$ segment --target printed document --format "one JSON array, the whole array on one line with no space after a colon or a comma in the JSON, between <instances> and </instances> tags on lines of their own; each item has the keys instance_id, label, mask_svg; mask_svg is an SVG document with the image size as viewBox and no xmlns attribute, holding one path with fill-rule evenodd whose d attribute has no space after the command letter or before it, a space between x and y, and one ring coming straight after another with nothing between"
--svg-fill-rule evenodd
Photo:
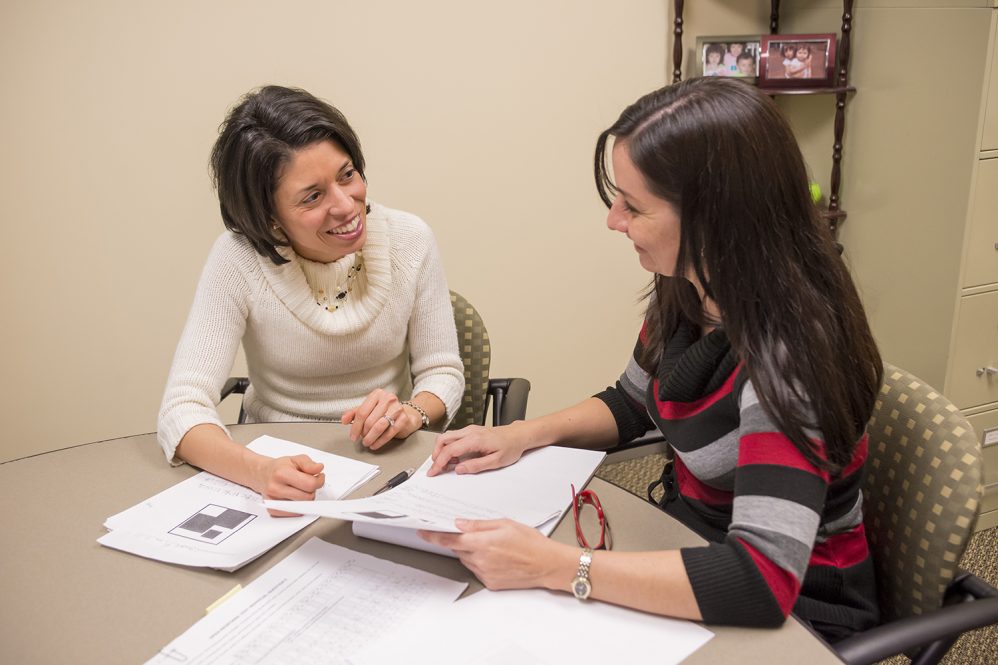
<instances>
[{"instance_id":1,"label":"printed document","mask_svg":"<svg viewBox=\"0 0 998 665\"><path fill-rule=\"evenodd\" d=\"M561 516L571 503L571 485L580 491L589 480L604 457L604 452L549 446L526 452L516 464L477 474L444 473L433 477L425 475L433 460L428 458L408 481L379 495L355 500L302 502L288 501L264 501L269 508L389 526L449 532L456 532L455 518L484 519L509 518L535 528Z\"/></svg>"},{"instance_id":2,"label":"printed document","mask_svg":"<svg viewBox=\"0 0 998 665\"><path fill-rule=\"evenodd\" d=\"M713 633L696 623L654 615L598 601L579 602L571 594L532 589L494 592L483 590L454 603L441 613L409 623L403 631L393 632L353 659L353 665L395 665L413 661L413 654L431 654L434 665L504 665L510 663L536 665L560 665L567 663L652 663L656 665L677 665L713 637Z\"/></svg>"},{"instance_id":3,"label":"printed document","mask_svg":"<svg viewBox=\"0 0 998 665\"><path fill-rule=\"evenodd\" d=\"M156 665L233 665L247 663L265 663L269 665L348 664L356 654L378 641L387 639L418 617L434 617L444 610L465 590L466 584L359 553L313 538L164 647L148 663ZM401 662L412 662L412 652Z\"/></svg>"},{"instance_id":4,"label":"printed document","mask_svg":"<svg viewBox=\"0 0 998 665\"><path fill-rule=\"evenodd\" d=\"M316 520L315 516L271 518L262 502L264 497L254 491L206 472L202 472L105 521L104 526L110 531L97 540L102 545L164 562L232 571L251 561ZM273 457L303 454L324 465L325 484L317 493L318 498L332 500L345 496L380 472L377 466L265 435L246 446L261 454Z\"/></svg>"}]
</instances>

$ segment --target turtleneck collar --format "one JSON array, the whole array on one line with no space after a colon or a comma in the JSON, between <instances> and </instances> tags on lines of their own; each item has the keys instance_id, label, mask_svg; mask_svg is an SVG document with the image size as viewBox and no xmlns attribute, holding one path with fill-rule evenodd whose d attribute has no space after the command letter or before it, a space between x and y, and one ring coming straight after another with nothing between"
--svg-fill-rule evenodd
<instances>
[{"instance_id":1,"label":"turtleneck collar","mask_svg":"<svg viewBox=\"0 0 998 665\"><path fill-rule=\"evenodd\" d=\"M328 288L329 284L335 285L354 263L349 256L332 263L313 262L299 256L289 247L278 247L277 251L289 262L278 266L262 255L257 257L265 278L277 296L302 323L321 333L339 335L353 333L368 327L382 310L389 297L392 284L390 257L390 241L387 218L383 207L373 203L366 217L367 235L363 249L364 267L354 283L350 294L337 310L331 312L316 304L313 288Z\"/></svg>"},{"instance_id":2,"label":"turtleneck collar","mask_svg":"<svg viewBox=\"0 0 998 665\"><path fill-rule=\"evenodd\" d=\"M699 338L693 325L686 321L681 321L676 330L667 343L659 364L657 375L659 382L659 397L660 401L693 402L717 390L730 376L738 361L725 331L718 328Z\"/></svg>"}]
</instances>

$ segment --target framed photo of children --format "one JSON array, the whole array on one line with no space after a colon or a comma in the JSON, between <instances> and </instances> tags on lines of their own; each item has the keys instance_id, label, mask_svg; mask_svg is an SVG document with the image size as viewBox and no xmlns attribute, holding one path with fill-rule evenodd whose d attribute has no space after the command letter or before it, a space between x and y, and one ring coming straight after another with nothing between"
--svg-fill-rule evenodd
<instances>
[{"instance_id":1,"label":"framed photo of children","mask_svg":"<svg viewBox=\"0 0 998 665\"><path fill-rule=\"evenodd\" d=\"M761 58L759 70L759 87L828 87L834 85L835 75L836 35L831 33L816 34L766 35L761 37Z\"/></svg>"},{"instance_id":2,"label":"framed photo of children","mask_svg":"<svg viewBox=\"0 0 998 665\"><path fill-rule=\"evenodd\" d=\"M760 35L741 36L702 36L697 38L696 42L694 63L696 76L720 76L741 78L753 83L759 74L758 66L760 54Z\"/></svg>"}]
</instances>

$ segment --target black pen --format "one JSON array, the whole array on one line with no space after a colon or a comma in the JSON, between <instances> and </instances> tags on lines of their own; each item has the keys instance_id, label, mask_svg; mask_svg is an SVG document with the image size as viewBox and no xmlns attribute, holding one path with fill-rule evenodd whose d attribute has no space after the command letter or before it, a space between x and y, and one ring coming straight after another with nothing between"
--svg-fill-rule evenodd
<instances>
[{"instance_id":1,"label":"black pen","mask_svg":"<svg viewBox=\"0 0 998 665\"><path fill-rule=\"evenodd\" d=\"M413 469L408 469L401 472L387 481L387 483L375 492L372 496L393 488L396 487L404 482L414 474L415 470Z\"/></svg>"}]
</instances>

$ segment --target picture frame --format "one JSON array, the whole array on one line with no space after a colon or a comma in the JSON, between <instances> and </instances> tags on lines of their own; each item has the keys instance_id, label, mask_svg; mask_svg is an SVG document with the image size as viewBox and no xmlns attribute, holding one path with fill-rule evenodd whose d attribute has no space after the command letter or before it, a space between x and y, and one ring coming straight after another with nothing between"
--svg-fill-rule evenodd
<instances>
[{"instance_id":1,"label":"picture frame","mask_svg":"<svg viewBox=\"0 0 998 665\"><path fill-rule=\"evenodd\" d=\"M830 87L834 85L835 77L837 34L832 33L817 33L813 34L786 34L762 35L761 40L761 56L758 83L760 87L787 88L811 88Z\"/></svg>"},{"instance_id":2,"label":"picture frame","mask_svg":"<svg viewBox=\"0 0 998 665\"><path fill-rule=\"evenodd\" d=\"M696 38L695 56L692 60L696 77L709 76L717 76L734 77L754 84L758 78L761 49L760 35L729 35L727 36L700 36Z\"/></svg>"}]
</instances>

